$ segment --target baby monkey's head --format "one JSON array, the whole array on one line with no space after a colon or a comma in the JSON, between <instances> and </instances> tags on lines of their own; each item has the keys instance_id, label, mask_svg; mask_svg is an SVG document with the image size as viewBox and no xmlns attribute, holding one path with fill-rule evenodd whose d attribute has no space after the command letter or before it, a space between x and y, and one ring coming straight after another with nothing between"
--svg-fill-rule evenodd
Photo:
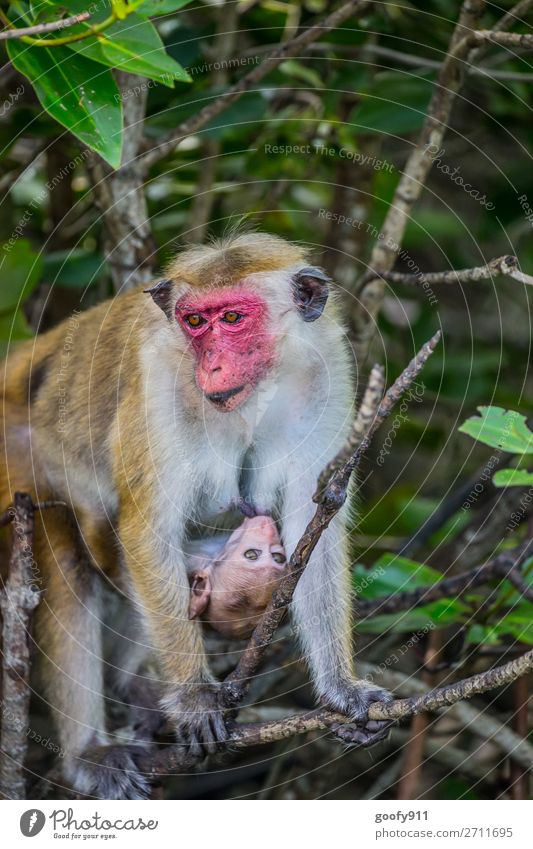
<instances>
[{"instance_id":1,"label":"baby monkey's head","mask_svg":"<svg viewBox=\"0 0 533 849\"><path fill-rule=\"evenodd\" d=\"M191 571L191 595L189 609L189 619L200 617L218 632L228 637L242 639L250 635L269 602L278 582L284 573L286 565L285 553L274 521L265 515L248 518L234 531L224 547L213 560L203 560L200 567Z\"/></svg>"}]
</instances>

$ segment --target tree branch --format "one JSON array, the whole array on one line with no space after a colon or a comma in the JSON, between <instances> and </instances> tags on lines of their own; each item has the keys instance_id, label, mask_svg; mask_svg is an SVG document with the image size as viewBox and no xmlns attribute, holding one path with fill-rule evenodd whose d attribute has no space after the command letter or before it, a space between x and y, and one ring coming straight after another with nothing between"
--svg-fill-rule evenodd
<instances>
[{"instance_id":1,"label":"tree branch","mask_svg":"<svg viewBox=\"0 0 533 849\"><path fill-rule=\"evenodd\" d=\"M497 578L508 579L519 592L528 600L533 602L533 591L524 581L520 572L520 566L529 555L533 540L527 541L513 549L502 552L491 560L471 570L443 580L432 585L385 596L369 601L358 601L357 610L360 617L366 618L375 615L394 613L403 610L410 610L443 598L456 597L470 591L477 587Z\"/></svg>"},{"instance_id":2,"label":"tree branch","mask_svg":"<svg viewBox=\"0 0 533 849\"><path fill-rule=\"evenodd\" d=\"M506 31L512 27L522 15L526 14L530 10L533 5L533 0L521 0L503 15L493 26L493 32L501 32ZM486 47L482 47L473 51L471 55L471 61L478 61L486 53Z\"/></svg>"},{"instance_id":3,"label":"tree branch","mask_svg":"<svg viewBox=\"0 0 533 849\"><path fill-rule=\"evenodd\" d=\"M533 649L508 663L440 688L435 689L407 698L397 700L390 704L372 704L369 710L369 718L373 720L388 720L394 722L411 717L425 711L435 711L454 705L458 702L507 684L517 679L533 668ZM349 723L348 717L323 709L318 709L263 723L245 723L234 726L228 742L229 746L239 748L274 742L288 737L313 731L326 731L336 725ZM142 758L141 769L150 777L188 768L193 763L186 750L171 746L146 755ZM533 760L528 766L533 769Z\"/></svg>"},{"instance_id":4,"label":"tree branch","mask_svg":"<svg viewBox=\"0 0 533 849\"><path fill-rule=\"evenodd\" d=\"M456 719L465 730L485 740L490 740L508 756L528 769L533 769L533 746L510 728L491 715L484 707L481 712L473 705L465 701L459 701L450 707L448 715ZM393 690L400 695L410 697L414 694L423 694L427 692L427 687L420 681L411 675L361 662L359 668L363 675L374 681L379 678L381 685Z\"/></svg>"},{"instance_id":5,"label":"tree branch","mask_svg":"<svg viewBox=\"0 0 533 849\"><path fill-rule=\"evenodd\" d=\"M362 280L363 285L368 281L378 278L392 283L433 285L438 284L448 284L472 282L489 279L496 275L503 275L528 285L533 285L533 277L518 270L518 257L511 255L506 255L490 260L486 265L465 269L456 270L452 269L440 272L435 272L411 274L388 270L379 271L369 267Z\"/></svg>"},{"instance_id":6,"label":"tree branch","mask_svg":"<svg viewBox=\"0 0 533 849\"><path fill-rule=\"evenodd\" d=\"M40 35L63 29L83 22L89 19L91 16L89 12L84 12L70 17L55 21L31 26L9 29L0 32L0 40L4 40L16 38L22 38L27 36Z\"/></svg>"},{"instance_id":7,"label":"tree branch","mask_svg":"<svg viewBox=\"0 0 533 849\"><path fill-rule=\"evenodd\" d=\"M146 285L153 279L157 250L151 227L142 175L135 163L140 147L146 110L148 88L145 77L118 71L116 75L123 102L124 126L124 139L121 168L114 170L98 155L91 153L87 162L92 184L93 196L103 219L104 249L109 266L115 291L120 292L142 284Z\"/></svg>"},{"instance_id":8,"label":"tree branch","mask_svg":"<svg viewBox=\"0 0 533 849\"><path fill-rule=\"evenodd\" d=\"M382 273L391 269L402 242L407 222L413 207L420 196L433 162L428 148L439 150L448 124L454 100L463 82L464 70L455 53L457 44L466 42L464 32L475 27L485 8L485 0L465 0L449 46L449 51L439 71L428 108L427 116L415 147L409 156L383 223L381 237L375 244L371 254L370 267ZM370 341L374 333L375 319L381 306L384 294L384 279L375 278L360 288L359 307L354 319L354 326L356 341L356 354L360 363L364 362Z\"/></svg>"},{"instance_id":9,"label":"tree branch","mask_svg":"<svg viewBox=\"0 0 533 849\"><path fill-rule=\"evenodd\" d=\"M292 39L283 43L274 50L272 54L219 97L181 124L173 131L138 159L139 168L146 169L158 162L172 152L181 140L197 132L226 109L259 82L270 72L287 59L298 55L301 50L357 13L364 11L370 4L367 0L350 0L311 27Z\"/></svg>"},{"instance_id":10,"label":"tree branch","mask_svg":"<svg viewBox=\"0 0 533 849\"><path fill-rule=\"evenodd\" d=\"M33 581L33 558L32 549L34 518L34 509L31 497L25 494L15 493L13 508L8 511L13 526L12 547L7 581L0 596L0 606L3 621L2 640L2 671L1 742L2 756L0 768L0 791L6 799L25 799L24 765L28 742L27 732L30 695L29 677L30 671L30 660L29 631L32 615L40 600L40 593Z\"/></svg>"}]
</instances>

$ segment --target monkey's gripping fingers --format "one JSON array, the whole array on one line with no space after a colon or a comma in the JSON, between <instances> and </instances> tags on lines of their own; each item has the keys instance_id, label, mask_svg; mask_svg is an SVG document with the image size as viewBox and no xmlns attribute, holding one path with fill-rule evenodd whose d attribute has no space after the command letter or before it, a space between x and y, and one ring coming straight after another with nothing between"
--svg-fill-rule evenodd
<instances>
[{"instance_id":1,"label":"monkey's gripping fingers","mask_svg":"<svg viewBox=\"0 0 533 849\"><path fill-rule=\"evenodd\" d=\"M388 737L392 723L391 721L378 721L368 720L364 726L352 723L332 723L330 727L332 731L338 740L348 745L355 745L363 747L368 747L372 746Z\"/></svg>"},{"instance_id":2,"label":"monkey's gripping fingers","mask_svg":"<svg viewBox=\"0 0 533 849\"><path fill-rule=\"evenodd\" d=\"M327 702L333 708L347 715L352 721L348 723L332 723L331 730L340 741L347 744L368 747L387 738L393 722L389 720L372 720L368 718L369 707L374 703L390 704L394 700L391 693L367 681L361 680L343 684L336 690L335 695L328 694Z\"/></svg>"},{"instance_id":3,"label":"monkey's gripping fingers","mask_svg":"<svg viewBox=\"0 0 533 849\"><path fill-rule=\"evenodd\" d=\"M226 717L220 702L220 685L216 682L187 685L171 696L167 696L162 700L161 705L168 716L175 729L179 742L186 746L192 756L199 759L220 749L227 740L229 736Z\"/></svg>"},{"instance_id":4,"label":"monkey's gripping fingers","mask_svg":"<svg viewBox=\"0 0 533 849\"><path fill-rule=\"evenodd\" d=\"M138 761L147 751L146 747L138 745L111 745L94 747L85 751L82 755L75 758L70 770L74 785L83 795L108 800L139 800L148 798L150 794L150 784L146 776L140 771Z\"/></svg>"}]
</instances>

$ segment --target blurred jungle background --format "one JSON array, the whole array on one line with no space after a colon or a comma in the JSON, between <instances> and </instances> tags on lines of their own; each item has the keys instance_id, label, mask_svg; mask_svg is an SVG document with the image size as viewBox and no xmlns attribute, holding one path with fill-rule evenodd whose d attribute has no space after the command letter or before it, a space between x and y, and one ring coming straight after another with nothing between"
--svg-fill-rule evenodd
<instances>
[{"instance_id":1,"label":"blurred jungle background","mask_svg":"<svg viewBox=\"0 0 533 849\"><path fill-rule=\"evenodd\" d=\"M425 273L486 266L494 258L513 254L524 274L533 274L533 49L529 43L476 43L444 84L455 96L448 110L432 116L442 138L423 137L432 159L426 176L412 176L416 203L397 191L403 174L426 129L431 100L450 49L464 7L456 0L348 4L353 12L294 50L293 40L343 5L320 0L271 0L100 2L0 2L0 18L6 30L54 22L87 11L91 18L54 32L1 40L0 113L0 347L3 356L15 344L126 288L153 280L179 246L221 235L236 224L256 228L307 244L334 280L357 361L360 393L373 362L383 363L389 385L425 341L441 328L443 339L407 396L379 433L363 463L358 501L360 518L352 530L354 581L362 607L356 648L364 670L404 696L507 662L533 645L532 598L497 573L477 587L416 607L380 613L376 601L383 596L431 585L484 564L528 539L533 529L533 491L527 460L533 448L527 423L533 400L530 370L532 293L527 281L494 273L479 279L423 285ZM533 746L528 673L512 683L439 714L423 714L394 729L388 742L372 750L345 750L323 731L240 751L190 777L164 780L162 798L529 798ZM266 670L254 687L248 717L269 720L313 705L313 697L288 626L274 643ZM533 2L476 3L476 29L533 34ZM29 765L40 776L54 763L52 728L44 706L34 700ZM395 233L392 261L380 264L379 245L391 206L406 201L405 231ZM414 281L383 279L371 304L362 293L370 266L414 276ZM519 413L513 445L502 430L504 410ZM241 91L232 88L267 62L273 64ZM521 562L523 585L533 587L533 571L527 558ZM220 675L231 668L235 653L220 661Z\"/></svg>"}]
</instances>

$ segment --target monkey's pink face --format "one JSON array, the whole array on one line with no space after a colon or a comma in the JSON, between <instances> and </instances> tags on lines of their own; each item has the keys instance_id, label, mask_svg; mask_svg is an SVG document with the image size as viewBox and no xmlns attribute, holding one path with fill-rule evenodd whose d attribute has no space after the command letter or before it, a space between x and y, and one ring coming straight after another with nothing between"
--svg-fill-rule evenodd
<instances>
[{"instance_id":1,"label":"monkey's pink face","mask_svg":"<svg viewBox=\"0 0 533 849\"><path fill-rule=\"evenodd\" d=\"M259 381L266 377L276 361L274 338L267 330L267 305L258 294L241 287L235 287L218 292L214 291L197 297L189 295L179 300L175 307L176 318L191 344L196 356L196 383L205 396L218 410L226 412L232 411L246 401Z\"/></svg>"}]
</instances>

